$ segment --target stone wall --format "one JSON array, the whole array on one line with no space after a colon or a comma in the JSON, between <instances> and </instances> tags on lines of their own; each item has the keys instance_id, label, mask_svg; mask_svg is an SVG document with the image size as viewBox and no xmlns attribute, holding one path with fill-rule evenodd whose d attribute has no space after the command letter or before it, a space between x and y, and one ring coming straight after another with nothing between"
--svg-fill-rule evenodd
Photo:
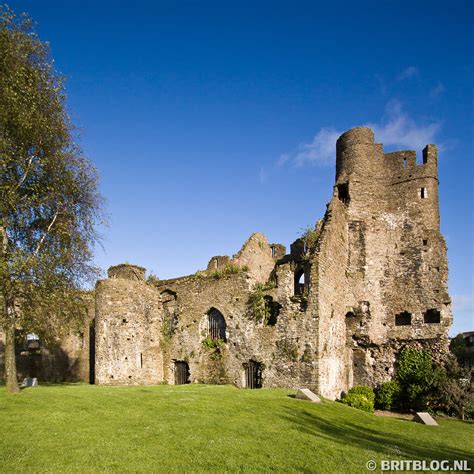
<instances>
[{"instance_id":1,"label":"stone wall","mask_svg":"<svg viewBox=\"0 0 474 474\"><path fill-rule=\"evenodd\" d=\"M210 263L208 271L177 279L148 282L127 278L127 271L120 277L98 282L96 290L96 382L102 384L141 384L174 383L174 361L182 361L188 364L191 382L212 383L229 383L245 387L245 366L251 360L262 364L264 386L297 386L312 380L312 362L315 352L312 341L315 335L311 327L311 318L301 310L301 302L293 299L294 279L290 263L279 267L272 277L279 285L264 292L279 303L279 313L272 325L256 320L250 300L256 283L265 283L276 266L271 247L262 234L254 234L231 261L241 269L230 273L221 273ZM216 309L224 316L226 324L225 341L218 355L216 349L204 347L203 340L207 337L209 311ZM308 333L301 332L306 325Z\"/></svg>"}]
</instances>

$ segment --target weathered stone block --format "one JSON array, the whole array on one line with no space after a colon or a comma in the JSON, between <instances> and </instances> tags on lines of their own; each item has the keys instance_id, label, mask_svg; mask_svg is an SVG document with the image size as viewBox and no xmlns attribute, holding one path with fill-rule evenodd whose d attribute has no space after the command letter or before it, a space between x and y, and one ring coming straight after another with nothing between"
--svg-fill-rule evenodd
<instances>
[{"instance_id":1,"label":"weathered stone block","mask_svg":"<svg viewBox=\"0 0 474 474\"><path fill-rule=\"evenodd\" d=\"M305 388L298 389L295 399L296 398L302 400L306 400L315 403L320 403L321 399L314 393L310 390Z\"/></svg>"},{"instance_id":2,"label":"weathered stone block","mask_svg":"<svg viewBox=\"0 0 474 474\"><path fill-rule=\"evenodd\" d=\"M429 413L425 412L416 412L414 419L416 422L431 426L439 426L438 424Z\"/></svg>"}]
</instances>

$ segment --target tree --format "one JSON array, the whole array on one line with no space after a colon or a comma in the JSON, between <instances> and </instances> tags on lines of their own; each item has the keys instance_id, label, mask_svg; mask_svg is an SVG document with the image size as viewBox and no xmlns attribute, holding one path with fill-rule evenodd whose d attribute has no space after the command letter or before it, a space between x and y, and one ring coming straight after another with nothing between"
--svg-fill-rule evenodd
<instances>
[{"instance_id":1,"label":"tree","mask_svg":"<svg viewBox=\"0 0 474 474\"><path fill-rule=\"evenodd\" d=\"M462 333L460 333L452 339L451 339L449 348L451 352L456 358L459 364L459 365L463 366L465 362L469 360L470 356L467 345L466 341Z\"/></svg>"},{"instance_id":2,"label":"tree","mask_svg":"<svg viewBox=\"0 0 474 474\"><path fill-rule=\"evenodd\" d=\"M17 16L7 7L0 7L0 275L0 293L3 310L0 314L0 322L5 334L5 368L7 388L10 392L18 392L14 342L16 329L31 330L46 336L54 337L65 323L81 314L81 300L76 289L97 274L93 263L93 249L98 240L97 225L103 221L102 199L98 191L97 172L74 142L75 132L65 108L64 78L56 73L47 43L41 42L34 31L31 20L25 15Z\"/></svg>"}]
</instances>

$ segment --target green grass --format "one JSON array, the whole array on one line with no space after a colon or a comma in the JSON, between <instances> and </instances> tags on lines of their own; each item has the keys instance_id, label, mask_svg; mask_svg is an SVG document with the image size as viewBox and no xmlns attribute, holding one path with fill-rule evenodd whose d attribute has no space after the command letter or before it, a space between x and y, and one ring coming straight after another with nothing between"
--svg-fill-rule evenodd
<instances>
[{"instance_id":1,"label":"green grass","mask_svg":"<svg viewBox=\"0 0 474 474\"><path fill-rule=\"evenodd\" d=\"M107 387L83 385L56 385L24 389L21 395L8 395L4 387L0 387L0 472L215 472L308 472L329 473L366 472L367 460L396 459L468 459L473 467L474 423L440 419L440 427L430 427L403 420L378 417L335 402L312 404L292 398L293 391L277 389L240 390L230 386L187 385L183 386L123 387Z\"/></svg>"}]
</instances>

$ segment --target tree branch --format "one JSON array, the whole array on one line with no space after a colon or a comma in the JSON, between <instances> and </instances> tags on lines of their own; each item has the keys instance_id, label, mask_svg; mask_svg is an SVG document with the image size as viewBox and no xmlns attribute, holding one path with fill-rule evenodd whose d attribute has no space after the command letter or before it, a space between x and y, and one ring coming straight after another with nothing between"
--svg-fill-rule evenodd
<instances>
[{"instance_id":1,"label":"tree branch","mask_svg":"<svg viewBox=\"0 0 474 474\"><path fill-rule=\"evenodd\" d=\"M26 179L29 173L33 160L36 155L34 153L29 157L25 171L19 181L16 187L16 189L19 189Z\"/></svg>"},{"instance_id":2,"label":"tree branch","mask_svg":"<svg viewBox=\"0 0 474 474\"><path fill-rule=\"evenodd\" d=\"M37 246L33 254L35 258L38 254L45 239L50 232L60 212L59 208L58 208L55 213L47 229L39 241Z\"/></svg>"}]
</instances>

